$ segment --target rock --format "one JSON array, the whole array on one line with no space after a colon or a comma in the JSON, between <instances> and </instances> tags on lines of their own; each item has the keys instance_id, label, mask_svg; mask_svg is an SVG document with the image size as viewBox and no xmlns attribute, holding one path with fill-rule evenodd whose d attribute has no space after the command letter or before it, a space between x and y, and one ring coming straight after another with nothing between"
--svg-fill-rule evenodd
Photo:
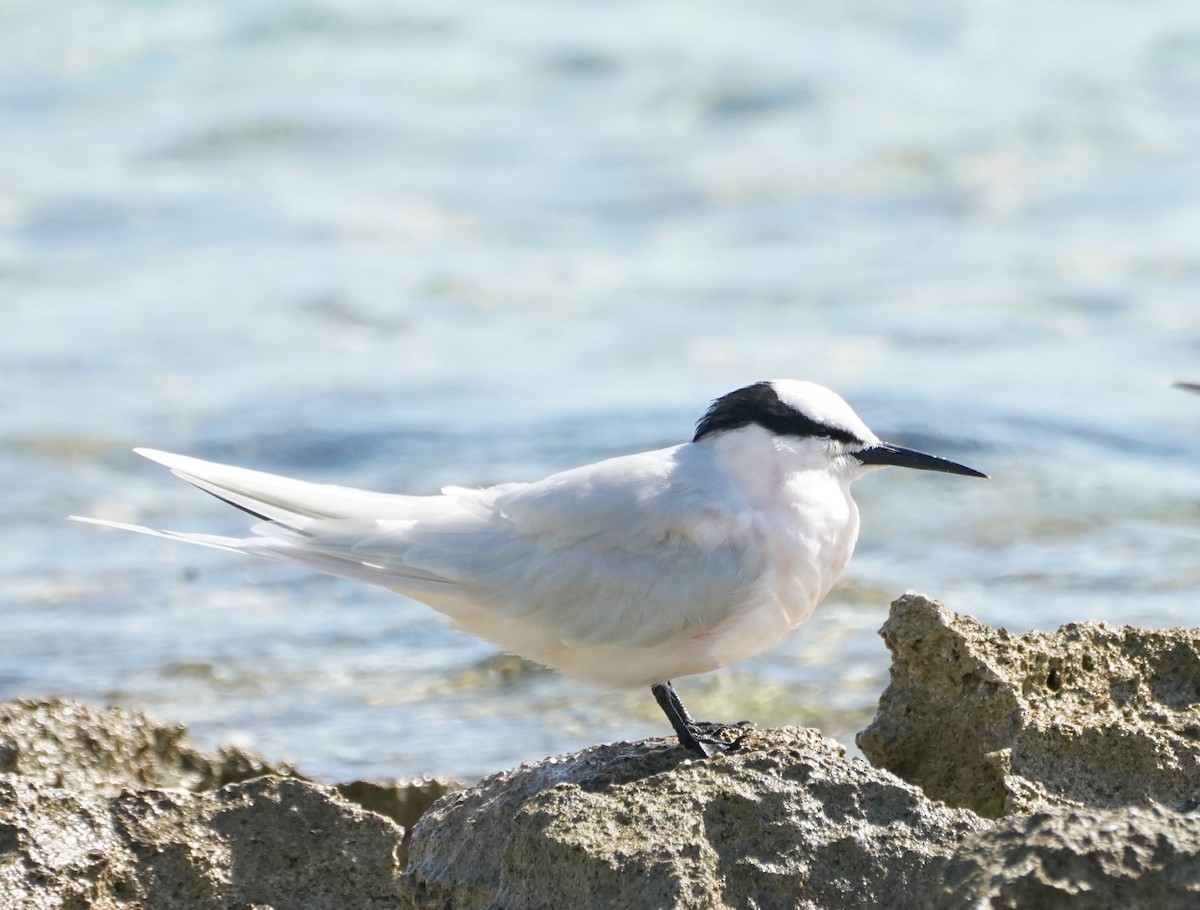
<instances>
[{"instance_id":1,"label":"rock","mask_svg":"<svg viewBox=\"0 0 1200 910\"><path fill-rule=\"evenodd\" d=\"M910 782L854 758L812 729L748 730L731 752L700 761L671 740L601 746L504 771L457 793L447 781L355 782L333 790L234 749L205 754L187 743L182 726L158 724L135 712L93 708L62 700L0 703L0 910L251 908L261 910L387 907L510 910L547 907L818 908L1148 908L1200 907L1200 710L1200 631L1151 631L1085 623L1022 636L986 627L915 594L897 600L882 634L895 655L891 681L875 721L858 739L866 754ZM406 875L404 831L416 818Z\"/></svg>"},{"instance_id":2,"label":"rock","mask_svg":"<svg viewBox=\"0 0 1200 910\"><path fill-rule=\"evenodd\" d=\"M931 906L938 910L959 910L968 906L977 910L1113 910L1190 910L1200 905L1200 817L1157 806L1115 809L1058 809L1009 818L968 838L946 867L944 892Z\"/></svg>"},{"instance_id":3,"label":"rock","mask_svg":"<svg viewBox=\"0 0 1200 910\"><path fill-rule=\"evenodd\" d=\"M195 793L180 789L125 790L110 794L57 788L8 774L0 779L0 910L55 910L86 907L179 910L258 906L282 910L366 910L398 907L404 883L396 855L402 832L393 822L344 801L331 789L300 780L266 777L229 785L215 792Z\"/></svg>"},{"instance_id":4,"label":"rock","mask_svg":"<svg viewBox=\"0 0 1200 910\"><path fill-rule=\"evenodd\" d=\"M30 699L0 702L0 772L59 787L82 791L112 792L123 787L182 787L194 791L214 789L227 783L269 774L293 776L296 770L285 764L272 765L260 758L228 746L211 755L187 743L185 725L163 724L137 712L114 707L97 708L69 699Z\"/></svg>"},{"instance_id":5,"label":"rock","mask_svg":"<svg viewBox=\"0 0 1200 910\"><path fill-rule=\"evenodd\" d=\"M289 765L276 765L232 747L207 754L187 742L184 725L159 723L140 713L116 708L97 708L66 699L0 702L0 910L82 907L201 908L221 907L322 908L397 907L403 890L403 829L379 814L361 809L332 789L302 780ZM377 787L361 783L344 785L345 791L411 822L448 784L420 780Z\"/></svg>"},{"instance_id":6,"label":"rock","mask_svg":"<svg viewBox=\"0 0 1200 910\"><path fill-rule=\"evenodd\" d=\"M98 708L69 698L0 701L0 774L15 774L29 780L78 791L114 792L127 787L178 787L197 792L217 789L226 784L268 775L304 778L288 763L272 763L235 747L223 747L214 752L205 752L188 742L186 725L157 721L140 712L114 707ZM435 800L463 784L451 780L430 777L379 782L357 781L336 785L337 792L353 803L388 817L408 830Z\"/></svg>"},{"instance_id":7,"label":"rock","mask_svg":"<svg viewBox=\"0 0 1200 910\"><path fill-rule=\"evenodd\" d=\"M1200 630L1117 628L1098 622L1067 624L1054 633L1030 632L1018 635L986 626L919 595L908 594L896 601L881 633L893 654L891 679L874 722L858 736L858 745L871 762L922 788L929 797L994 818L1056 805L1111 807L1156 802L1174 806L1187 805L1200 794Z\"/></svg>"},{"instance_id":8,"label":"rock","mask_svg":"<svg viewBox=\"0 0 1200 910\"><path fill-rule=\"evenodd\" d=\"M599 746L498 774L440 800L418 821L410 847L410 896L417 907L506 908L622 906L656 908L784 907L815 908L855 906L924 907L940 878L940 868L962 839L984 825L974 814L928 802L919 791L857 759L846 758L844 749L811 729L749 731L736 751L700 761L672 742L654 741Z\"/></svg>"},{"instance_id":9,"label":"rock","mask_svg":"<svg viewBox=\"0 0 1200 910\"><path fill-rule=\"evenodd\" d=\"M423 777L385 781L357 781L335 785L335 789L340 795L362 807L392 819L404 830L404 838L397 856L401 868L407 867L408 849L412 828L423 814L441 797L464 786L461 782L443 778Z\"/></svg>"}]
</instances>

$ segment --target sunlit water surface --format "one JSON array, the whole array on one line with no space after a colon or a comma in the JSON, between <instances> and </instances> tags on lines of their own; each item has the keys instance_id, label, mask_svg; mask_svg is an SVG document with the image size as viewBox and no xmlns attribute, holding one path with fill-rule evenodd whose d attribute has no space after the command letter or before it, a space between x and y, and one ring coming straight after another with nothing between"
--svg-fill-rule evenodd
<instances>
[{"instance_id":1,"label":"sunlit water surface","mask_svg":"<svg viewBox=\"0 0 1200 910\"><path fill-rule=\"evenodd\" d=\"M17 1L0 14L0 372L1 578L0 697L63 694L116 703L187 722L202 743L236 742L329 779L433 772L469 776L595 742L668 732L648 692L600 693L499 658L490 646L451 631L432 610L382 590L64 521L70 512L186 530L239 531L243 518L128 452L142 444L324 481L407 492L535 477L601 457L681 442L711 398L748 381L779 376L809 377L839 389L881 436L966 462L994 474L991 483L893 470L869 477L855 488L864 517L859 549L843 581L804 629L760 657L679 686L696 715L816 725L846 742L870 719L889 661L876 632L894 595L916 588L989 622L1020 630L1091 618L1151 625L1196 624L1200 570L1200 399L1169 386L1200 375L1200 23L1195 0L1127 3L841 3L399 4L370 1L140 4L88 1L69 6Z\"/></svg>"}]
</instances>

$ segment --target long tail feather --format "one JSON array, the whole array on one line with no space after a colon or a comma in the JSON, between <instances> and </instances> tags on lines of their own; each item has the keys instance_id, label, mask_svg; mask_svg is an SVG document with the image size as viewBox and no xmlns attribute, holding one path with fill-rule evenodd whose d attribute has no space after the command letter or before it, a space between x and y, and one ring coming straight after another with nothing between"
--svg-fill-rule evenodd
<instances>
[{"instance_id":1,"label":"long tail feather","mask_svg":"<svg viewBox=\"0 0 1200 910\"><path fill-rule=\"evenodd\" d=\"M180 540L202 546L229 551L239 552L245 549L240 545L244 542L237 538L195 533L174 532L154 529L142 526L70 514L69 519L78 522L107 527L173 540Z\"/></svg>"},{"instance_id":2,"label":"long tail feather","mask_svg":"<svg viewBox=\"0 0 1200 910\"><path fill-rule=\"evenodd\" d=\"M314 483L140 447L134 451L170 469L177 477L262 520L251 529L251 537L232 537L161 530L95 518L70 516L78 521L270 559L413 594L445 597L456 585L457 572L445 573L406 556L414 545L405 532L428 521L437 528L425 533L443 544L464 521L474 530L486 530L492 514L490 503L498 492L518 484L486 490L447 488L441 495L417 496L379 493L346 487ZM477 538L471 537L472 549L479 549Z\"/></svg>"},{"instance_id":3,"label":"long tail feather","mask_svg":"<svg viewBox=\"0 0 1200 910\"><path fill-rule=\"evenodd\" d=\"M343 578L386 587L395 590L436 592L447 587L449 582L427 574L421 577L401 576L393 570L365 563L351 556L348 552L344 555L312 549L305 546L303 536L297 535L291 539L280 533L248 538L237 538L196 533L167 531L136 525L88 517L71 515L70 520L122 530L267 559L321 572ZM267 530L260 526L255 531Z\"/></svg>"}]
</instances>

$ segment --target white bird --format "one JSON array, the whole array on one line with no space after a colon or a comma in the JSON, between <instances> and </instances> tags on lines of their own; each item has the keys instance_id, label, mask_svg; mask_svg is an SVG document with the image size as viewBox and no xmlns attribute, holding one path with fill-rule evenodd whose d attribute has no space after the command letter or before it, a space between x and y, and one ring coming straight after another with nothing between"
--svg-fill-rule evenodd
<instances>
[{"instance_id":1,"label":"white bird","mask_svg":"<svg viewBox=\"0 0 1200 910\"><path fill-rule=\"evenodd\" d=\"M135 449L183 479L261 520L246 538L163 531L94 519L82 520L272 559L391 589L424 602L453 620L454 625L577 680L614 688L649 685L683 745L705 756L728 746L719 725L692 720L670 682L677 677L704 673L762 652L806 620L843 571L858 538L859 518L849 485L878 466L892 465L980 477L988 476L948 460L881 442L839 395L810 381L758 382L716 399L698 423L693 441L668 448L613 458L526 483L510 483L479 489L448 487L431 496L396 495L307 482L148 449Z\"/></svg>"}]
</instances>

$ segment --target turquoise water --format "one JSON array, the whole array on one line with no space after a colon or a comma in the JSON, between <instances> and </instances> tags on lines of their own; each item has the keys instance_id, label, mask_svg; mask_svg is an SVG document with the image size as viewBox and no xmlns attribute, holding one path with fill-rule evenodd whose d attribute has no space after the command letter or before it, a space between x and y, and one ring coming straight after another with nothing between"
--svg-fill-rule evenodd
<instances>
[{"instance_id":1,"label":"turquoise water","mask_svg":"<svg viewBox=\"0 0 1200 910\"><path fill-rule=\"evenodd\" d=\"M603 694L496 659L490 647L452 632L428 609L383 591L64 521L70 512L189 530L237 531L240 517L127 451L142 444L309 478L405 492L537 477L559 468L685 439L710 398L746 382L780 376L816 379L841 391L880 435L989 470L991 483L887 471L858 485L863 535L845 579L804 629L764 656L679 687L697 715L814 724L846 741L869 720L889 662L876 632L894 595L916 588L989 622L1022 629L1090 618L1155 625L1194 624L1200 578L1200 398L1169 387L1174 379L1200 380L1200 10L1192 0L1150 3L874 3L393 4L363 0L189 4L82 1L64 8L22 1L0 6L0 368L0 489L4 634L0 644L0 697L59 693L115 702L188 722L203 743L238 742L330 778L428 773L477 774L592 742L668 732L648 693Z\"/></svg>"}]
</instances>

